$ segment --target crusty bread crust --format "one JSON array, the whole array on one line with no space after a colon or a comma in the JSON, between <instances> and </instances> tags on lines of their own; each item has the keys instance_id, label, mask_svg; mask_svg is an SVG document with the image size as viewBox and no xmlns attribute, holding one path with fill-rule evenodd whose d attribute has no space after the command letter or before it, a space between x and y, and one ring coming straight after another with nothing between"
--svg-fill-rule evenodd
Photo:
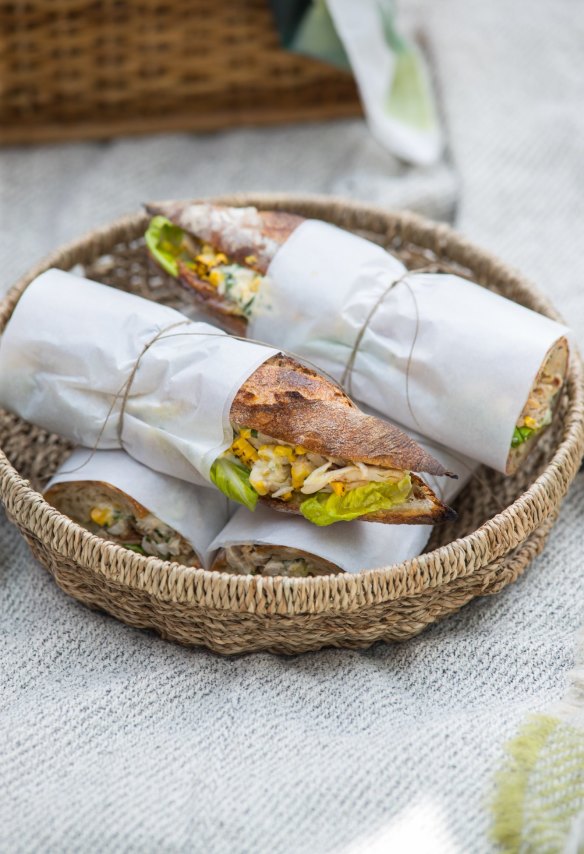
<instances>
[{"instance_id":1,"label":"crusty bread crust","mask_svg":"<svg viewBox=\"0 0 584 854\"><path fill-rule=\"evenodd\" d=\"M341 388L315 371L284 355L278 354L261 365L239 389L231 407L230 418L235 425L252 428L280 440L304 446L313 452L344 460L415 472L424 472L440 476L447 474L446 469L403 431L388 422L360 411Z\"/></svg>"},{"instance_id":2,"label":"crusty bread crust","mask_svg":"<svg viewBox=\"0 0 584 854\"><path fill-rule=\"evenodd\" d=\"M305 218L286 212L260 211L254 208L233 208L201 202L185 200L145 204L146 211L153 216L161 215L189 233L227 255L231 261L248 267L264 275L276 251L302 222Z\"/></svg>"}]
</instances>

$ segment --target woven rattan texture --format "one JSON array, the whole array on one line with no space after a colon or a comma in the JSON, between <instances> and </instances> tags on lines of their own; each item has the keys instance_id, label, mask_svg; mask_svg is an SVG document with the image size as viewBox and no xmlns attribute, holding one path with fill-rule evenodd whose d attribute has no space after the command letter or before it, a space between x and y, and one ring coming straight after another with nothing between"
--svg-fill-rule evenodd
<instances>
[{"instance_id":1,"label":"woven rattan texture","mask_svg":"<svg viewBox=\"0 0 584 854\"><path fill-rule=\"evenodd\" d=\"M103 609L133 626L155 628L162 636L186 644L202 644L220 652L231 653L264 649L280 652L301 652L329 645L364 648L377 640L403 640L420 632L427 625L459 609L476 596L495 593L517 578L542 548L584 451L584 396L581 361L574 356L559 418L521 471L510 479L483 468L457 500L458 521L435 529L427 554L403 564L357 574L308 579L286 579L235 577L186 568L134 554L91 535L48 506L35 489L51 474L69 449L68 443L6 413L0 413L0 493L10 519L19 527L37 557L64 590L90 606ZM454 266L480 283L533 308L555 316L549 304L516 273L479 250L451 230L410 215L397 215L349 202L310 198L250 196L231 198L227 201L289 210L326 219L384 244L413 266L432 259L449 270ZM14 286L0 307L0 327L6 323L23 287L42 270L55 265L67 270L79 264L90 277L181 308L185 293L149 263L141 237L147 219L140 213L103 228L55 252Z\"/></svg>"},{"instance_id":2,"label":"woven rattan texture","mask_svg":"<svg viewBox=\"0 0 584 854\"><path fill-rule=\"evenodd\" d=\"M88 137L106 137L124 133L186 129L210 130L235 124L273 122L355 115L361 111L352 76L310 59L288 53L281 48L267 0L86 0L29 0L25 3L0 1L0 141L8 143Z\"/></svg>"}]
</instances>

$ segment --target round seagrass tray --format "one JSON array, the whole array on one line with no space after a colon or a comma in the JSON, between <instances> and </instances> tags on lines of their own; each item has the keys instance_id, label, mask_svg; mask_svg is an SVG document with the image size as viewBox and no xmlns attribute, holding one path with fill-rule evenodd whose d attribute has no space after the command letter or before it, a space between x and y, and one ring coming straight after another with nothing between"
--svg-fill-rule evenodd
<instances>
[{"instance_id":1,"label":"round seagrass tray","mask_svg":"<svg viewBox=\"0 0 584 854\"><path fill-rule=\"evenodd\" d=\"M542 548L584 452L584 396L582 362L574 353L558 417L517 476L507 478L484 468L455 501L458 521L435 529L426 554L405 563L360 573L300 579L229 576L143 557L95 537L50 507L37 491L71 449L69 442L0 411L0 494L10 520L17 525L33 553L63 590L91 607L102 609L133 626L155 629L165 638L227 654L257 650L292 653L318 649L324 646L365 647L378 640L403 640L418 634L428 625L456 611L476 596L496 593L519 576ZM396 214L360 204L327 198L247 195L219 199L223 202L286 210L326 220L386 245L410 266L425 266L432 262L556 319L551 305L521 276L446 227L409 214ZM0 328L4 327L21 292L34 277L51 266L79 271L88 277L181 308L188 296L149 263L142 238L148 217L140 213L114 222L54 252L14 286L0 307Z\"/></svg>"}]
</instances>

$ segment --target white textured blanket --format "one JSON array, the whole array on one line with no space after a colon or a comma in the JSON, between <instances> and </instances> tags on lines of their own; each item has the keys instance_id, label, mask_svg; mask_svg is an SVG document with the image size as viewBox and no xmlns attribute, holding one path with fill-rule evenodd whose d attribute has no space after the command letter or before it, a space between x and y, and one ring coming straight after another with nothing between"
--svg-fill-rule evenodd
<instances>
[{"instance_id":1,"label":"white textured blanket","mask_svg":"<svg viewBox=\"0 0 584 854\"><path fill-rule=\"evenodd\" d=\"M478 601L411 642L359 652L330 651L287 659L262 654L225 660L205 651L183 649L88 610L65 596L28 554L17 533L4 520L0 525L0 631L2 682L0 729L0 851L109 852L282 852L488 851L493 774L502 759L502 746L528 712L540 710L562 694L584 614L582 555L584 476L580 474L545 550L520 581L496 597ZM203 137L183 136L0 152L0 269L4 287L52 246L151 198L251 189L335 192L448 218L459 192L458 228L527 272L550 295L584 340L581 252L584 193L582 160L584 73L581 60L584 14L570 0L475 3L421 0L409 13L422 23L437 69L454 166L411 171L397 165L369 139L361 122L237 132Z\"/></svg>"}]
</instances>

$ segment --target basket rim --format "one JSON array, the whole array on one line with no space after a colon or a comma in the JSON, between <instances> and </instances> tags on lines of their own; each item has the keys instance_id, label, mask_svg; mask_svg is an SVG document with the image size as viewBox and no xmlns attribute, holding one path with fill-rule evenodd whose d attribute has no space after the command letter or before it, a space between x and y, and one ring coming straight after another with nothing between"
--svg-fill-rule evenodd
<instances>
[{"instance_id":1,"label":"basket rim","mask_svg":"<svg viewBox=\"0 0 584 854\"><path fill-rule=\"evenodd\" d=\"M584 451L584 371L579 352L572 346L567 388L569 401L562 437L547 467L521 496L468 535L403 563L358 572L302 579L228 575L133 554L90 533L49 505L21 476L0 449L0 496L10 517L63 559L86 566L109 580L145 592L160 600L237 612L288 615L329 612L355 612L374 604L415 596L471 574L512 552L558 507L577 470ZM561 321L558 312L529 280L449 227L409 212L395 212L365 203L332 197L301 194L249 193L205 197L205 201L279 209L302 209L303 214L329 220L331 211L339 206L366 221L420 245L430 241L438 258L456 256L457 262L471 266L479 283L502 281L515 287L538 311ZM36 276L53 265L67 269L109 251L115 241L139 237L148 216L140 212L119 218L89 232L50 253L17 281L0 302L0 329L4 327L21 293Z\"/></svg>"}]
</instances>

